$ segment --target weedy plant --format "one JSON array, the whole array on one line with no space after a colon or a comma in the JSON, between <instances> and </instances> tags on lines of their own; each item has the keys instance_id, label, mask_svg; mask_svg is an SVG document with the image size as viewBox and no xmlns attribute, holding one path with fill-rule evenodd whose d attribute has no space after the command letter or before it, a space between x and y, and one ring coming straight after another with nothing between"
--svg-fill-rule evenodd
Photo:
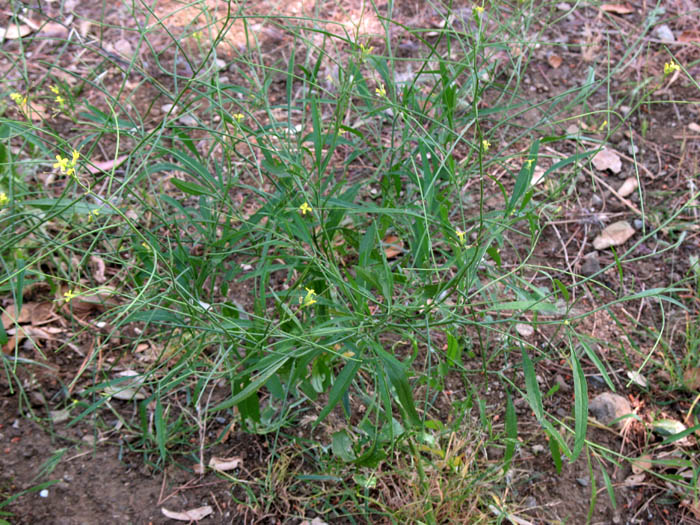
<instances>
[{"instance_id":1,"label":"weedy plant","mask_svg":"<svg viewBox=\"0 0 700 525\"><path fill-rule=\"evenodd\" d=\"M158 468L174 461L192 467L233 428L270 436L275 445L267 475L242 503L261 507L280 483L311 482L313 495L336 515L353 513L432 523L507 517L504 478L521 445L513 399L525 397L546 436L556 469L584 454L592 465L620 461L615 454L587 441L588 393L584 362L613 387L610 369L576 325L590 314L579 309L581 288L595 286L605 269L577 283L572 272L530 261L545 228L556 220L589 159L600 150L602 139L571 136L563 126L630 59L627 55L602 79L591 68L584 84L533 103L521 84L538 40L532 19L549 15L546 7L523 1L470 8L434 5L442 20L436 29L416 29L398 20L393 1L383 8L367 4L352 24L316 18L263 15L245 3L229 3L218 15L204 8L176 33L146 4L130 6L139 45L129 57L103 53L99 62L85 62L86 76L63 66L66 53L82 44L71 37L41 78L24 77L24 88L13 86L0 126L2 290L20 313L27 290L42 289L71 322L72 338L54 350L67 353L72 342L93 338L96 346L63 389L70 426L89 418L99 426L105 411L119 418L124 445ZM561 359L572 375L574 398L572 417L554 417L546 411L536 369L540 359ZM17 369L42 365L22 355L21 339L3 330L0 343L17 342L1 360L12 389L26 399ZM401 488L401 510L377 496L378 465L386 465ZM548 347L540 347L514 329L516 323L555 328ZM290 473L298 453L286 447L292 441L302 442L308 461L322 474ZM636 246L676 219L682 207L615 260L621 274ZM656 288L619 296L612 304L646 298L677 301ZM262 28L284 36L284 50L271 53ZM504 449L496 468L481 461L487 444ZM149 38L164 31L171 38L166 48L154 49ZM134 415L116 409L124 398L137 404ZM34 119L39 104L50 106L55 115ZM382 34L369 36L362 29L371 18ZM502 393L498 405L488 393L493 385ZM548 182L543 190L533 184L534 174ZM116 85L107 72L114 69L122 80ZM32 347L41 354L42 345L27 335ZM228 43L233 33L244 45ZM610 496L613 486L602 468ZM155 102L143 104L143 91Z\"/></svg>"}]
</instances>

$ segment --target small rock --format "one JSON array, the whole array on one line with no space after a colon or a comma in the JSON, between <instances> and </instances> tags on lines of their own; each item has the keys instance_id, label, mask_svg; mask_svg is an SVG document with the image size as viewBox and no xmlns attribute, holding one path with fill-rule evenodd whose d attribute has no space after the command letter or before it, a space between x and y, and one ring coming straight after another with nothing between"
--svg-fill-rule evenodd
<instances>
[{"instance_id":1,"label":"small rock","mask_svg":"<svg viewBox=\"0 0 700 525\"><path fill-rule=\"evenodd\" d=\"M214 62L215 64L216 69L220 71L226 69L227 65L227 63L223 60L219 58L216 58Z\"/></svg>"},{"instance_id":2,"label":"small rock","mask_svg":"<svg viewBox=\"0 0 700 525\"><path fill-rule=\"evenodd\" d=\"M608 148L604 148L596 154L591 161L595 168L600 171L609 170L616 174L620 172L622 167L621 160L617 152Z\"/></svg>"},{"instance_id":3,"label":"small rock","mask_svg":"<svg viewBox=\"0 0 700 525\"><path fill-rule=\"evenodd\" d=\"M532 496L528 496L530 497L527 497L524 503L525 508L530 509L535 508L537 505L537 500Z\"/></svg>"},{"instance_id":4,"label":"small rock","mask_svg":"<svg viewBox=\"0 0 700 525\"><path fill-rule=\"evenodd\" d=\"M670 43L675 41L675 37L670 27L666 24L661 24L655 28L654 33L661 41Z\"/></svg>"},{"instance_id":5,"label":"small rock","mask_svg":"<svg viewBox=\"0 0 700 525\"><path fill-rule=\"evenodd\" d=\"M628 153L633 156L637 154L639 151L639 147L635 144L629 144L627 148Z\"/></svg>"},{"instance_id":6,"label":"small rock","mask_svg":"<svg viewBox=\"0 0 700 525\"><path fill-rule=\"evenodd\" d=\"M628 400L617 394L606 392L595 397L589 404L589 410L593 417L602 423L608 425L613 421L621 417L632 413L632 409ZM618 421L617 426L623 425L623 421Z\"/></svg>"},{"instance_id":7,"label":"small rock","mask_svg":"<svg viewBox=\"0 0 700 525\"><path fill-rule=\"evenodd\" d=\"M571 390L571 387L564 379L561 374L557 374L555 377L555 381L563 392L567 392Z\"/></svg>"},{"instance_id":8,"label":"small rock","mask_svg":"<svg viewBox=\"0 0 700 525\"><path fill-rule=\"evenodd\" d=\"M601 270L600 262L597 254L598 253L594 252L585 257L580 271L583 276L588 277L593 275L597 273Z\"/></svg>"},{"instance_id":9,"label":"small rock","mask_svg":"<svg viewBox=\"0 0 700 525\"><path fill-rule=\"evenodd\" d=\"M576 482L581 486L583 487L587 487L589 484L589 479L588 477L584 477L582 478L576 478Z\"/></svg>"},{"instance_id":10,"label":"small rock","mask_svg":"<svg viewBox=\"0 0 700 525\"><path fill-rule=\"evenodd\" d=\"M46 489L44 489L40 491L39 496L42 498L48 498L49 494L49 491Z\"/></svg>"},{"instance_id":11,"label":"small rock","mask_svg":"<svg viewBox=\"0 0 700 525\"><path fill-rule=\"evenodd\" d=\"M633 227L637 230L642 230L644 226L644 223L642 219L635 219L633 222Z\"/></svg>"},{"instance_id":12,"label":"small rock","mask_svg":"<svg viewBox=\"0 0 700 525\"><path fill-rule=\"evenodd\" d=\"M596 194L593 194L591 198L591 205L594 209L601 206L603 202L601 198L601 197Z\"/></svg>"},{"instance_id":13,"label":"small rock","mask_svg":"<svg viewBox=\"0 0 700 525\"><path fill-rule=\"evenodd\" d=\"M570 124L566 129L566 133L569 135L574 135L574 136L579 134L579 127L575 124Z\"/></svg>"},{"instance_id":14,"label":"small rock","mask_svg":"<svg viewBox=\"0 0 700 525\"><path fill-rule=\"evenodd\" d=\"M627 221L618 221L605 228L593 241L593 245L596 250L602 250L613 246L617 246L625 243L628 239L634 235L635 231Z\"/></svg>"},{"instance_id":15,"label":"small rock","mask_svg":"<svg viewBox=\"0 0 700 525\"><path fill-rule=\"evenodd\" d=\"M488 447L487 450L487 455L488 459L493 460L498 460L502 459L504 455L504 451L502 448L498 447Z\"/></svg>"},{"instance_id":16,"label":"small rock","mask_svg":"<svg viewBox=\"0 0 700 525\"><path fill-rule=\"evenodd\" d=\"M133 48L131 44L127 39L121 39L114 43L113 48L115 52L121 55L125 58L130 59L133 57L134 53Z\"/></svg>"},{"instance_id":17,"label":"small rock","mask_svg":"<svg viewBox=\"0 0 700 525\"><path fill-rule=\"evenodd\" d=\"M533 445L531 449L534 455L536 455L536 456L544 452L545 451L545 447L543 445L537 444L535 445Z\"/></svg>"},{"instance_id":18,"label":"small rock","mask_svg":"<svg viewBox=\"0 0 700 525\"><path fill-rule=\"evenodd\" d=\"M534 329L531 325L523 323L518 323L514 326L519 335L525 338L531 338L534 334Z\"/></svg>"},{"instance_id":19,"label":"small rock","mask_svg":"<svg viewBox=\"0 0 700 525\"><path fill-rule=\"evenodd\" d=\"M613 133L610 138L610 141L615 144L619 144L623 139L624 138L624 134L619 130Z\"/></svg>"},{"instance_id":20,"label":"small rock","mask_svg":"<svg viewBox=\"0 0 700 525\"><path fill-rule=\"evenodd\" d=\"M638 182L636 177L628 177L617 191L620 196L625 197L629 195L635 191L638 186Z\"/></svg>"}]
</instances>

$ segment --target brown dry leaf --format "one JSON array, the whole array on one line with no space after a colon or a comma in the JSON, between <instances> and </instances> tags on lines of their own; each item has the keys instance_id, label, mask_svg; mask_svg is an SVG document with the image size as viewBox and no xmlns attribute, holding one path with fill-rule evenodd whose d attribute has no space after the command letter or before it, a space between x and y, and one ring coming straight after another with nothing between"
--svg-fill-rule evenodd
<instances>
[{"instance_id":1,"label":"brown dry leaf","mask_svg":"<svg viewBox=\"0 0 700 525\"><path fill-rule=\"evenodd\" d=\"M213 455L210 460L208 465L215 470L222 471L234 470L240 466L243 460L239 457L223 458L214 457Z\"/></svg>"},{"instance_id":2,"label":"brown dry leaf","mask_svg":"<svg viewBox=\"0 0 700 525\"><path fill-rule=\"evenodd\" d=\"M563 60L560 56L555 54L551 54L547 59L549 64L552 68L557 69L562 65L563 61Z\"/></svg>"},{"instance_id":3,"label":"brown dry leaf","mask_svg":"<svg viewBox=\"0 0 700 525\"><path fill-rule=\"evenodd\" d=\"M635 459L631 460L631 464L632 470L634 474L640 474L641 472L651 470L652 468L651 456L649 454L645 454Z\"/></svg>"},{"instance_id":4,"label":"brown dry leaf","mask_svg":"<svg viewBox=\"0 0 700 525\"><path fill-rule=\"evenodd\" d=\"M644 482L646 475L644 472L639 474L634 474L627 477L623 482L625 486L629 487L641 485Z\"/></svg>"},{"instance_id":5,"label":"brown dry leaf","mask_svg":"<svg viewBox=\"0 0 700 525\"><path fill-rule=\"evenodd\" d=\"M162 513L168 518L180 521L198 521L213 513L213 509L211 506L208 505L192 509L186 511L180 512L171 511L165 508L161 508Z\"/></svg>"},{"instance_id":6,"label":"brown dry leaf","mask_svg":"<svg viewBox=\"0 0 700 525\"><path fill-rule=\"evenodd\" d=\"M613 149L604 148L596 154L592 159L592 163L597 170L602 171L609 170L616 174L620 172L622 167L620 156Z\"/></svg>"},{"instance_id":7,"label":"brown dry leaf","mask_svg":"<svg viewBox=\"0 0 700 525\"><path fill-rule=\"evenodd\" d=\"M694 123L695 122L688 124L688 129L693 132L696 133L700 133L700 124Z\"/></svg>"},{"instance_id":8,"label":"brown dry leaf","mask_svg":"<svg viewBox=\"0 0 700 525\"><path fill-rule=\"evenodd\" d=\"M96 282L102 285L106 280L105 274L106 266L103 259L95 255L91 255L90 260L92 264L93 268L93 276Z\"/></svg>"},{"instance_id":9,"label":"brown dry leaf","mask_svg":"<svg viewBox=\"0 0 700 525\"><path fill-rule=\"evenodd\" d=\"M69 33L69 29L65 25L54 22L48 22L41 27L40 31L40 35L45 38L49 38L66 39Z\"/></svg>"},{"instance_id":10,"label":"brown dry leaf","mask_svg":"<svg viewBox=\"0 0 700 525\"><path fill-rule=\"evenodd\" d=\"M24 303L18 316L17 314L15 305L13 304L8 305L5 310L1 315L3 328L6 330L17 324L29 323L32 319L33 313L36 303Z\"/></svg>"},{"instance_id":11,"label":"brown dry leaf","mask_svg":"<svg viewBox=\"0 0 700 525\"><path fill-rule=\"evenodd\" d=\"M601 250L620 245L626 242L629 238L633 236L635 232L634 228L626 221L618 221L605 228L593 241L593 245L596 250Z\"/></svg>"},{"instance_id":12,"label":"brown dry leaf","mask_svg":"<svg viewBox=\"0 0 700 525\"><path fill-rule=\"evenodd\" d=\"M633 7L626 3L624 4L604 4L600 6L601 11L621 15L630 14L635 11Z\"/></svg>"},{"instance_id":13,"label":"brown dry leaf","mask_svg":"<svg viewBox=\"0 0 700 525\"><path fill-rule=\"evenodd\" d=\"M403 246L403 242L396 236L391 234L386 236L383 242L384 244L384 252L387 259L392 259L404 252Z\"/></svg>"},{"instance_id":14,"label":"brown dry leaf","mask_svg":"<svg viewBox=\"0 0 700 525\"><path fill-rule=\"evenodd\" d=\"M694 367L686 370L683 375L683 382L685 387L689 390L700 390L700 367Z\"/></svg>"},{"instance_id":15,"label":"brown dry leaf","mask_svg":"<svg viewBox=\"0 0 700 525\"><path fill-rule=\"evenodd\" d=\"M108 160L106 161L88 165L87 167L88 171L92 174L96 174L102 172L106 172L121 165L128 157L128 155L123 155L115 159Z\"/></svg>"},{"instance_id":16,"label":"brown dry leaf","mask_svg":"<svg viewBox=\"0 0 700 525\"><path fill-rule=\"evenodd\" d=\"M618 190L618 194L622 197L626 197L631 194L636 190L638 186L638 182L636 177L628 177L624 182Z\"/></svg>"},{"instance_id":17,"label":"brown dry leaf","mask_svg":"<svg viewBox=\"0 0 700 525\"><path fill-rule=\"evenodd\" d=\"M684 43L696 42L700 42L700 30L684 30L678 37L678 41Z\"/></svg>"},{"instance_id":18,"label":"brown dry leaf","mask_svg":"<svg viewBox=\"0 0 700 525\"><path fill-rule=\"evenodd\" d=\"M5 39L12 40L22 38L32 33L33 29L25 24L18 25L16 24L11 24L6 28L0 28L0 41Z\"/></svg>"}]
</instances>

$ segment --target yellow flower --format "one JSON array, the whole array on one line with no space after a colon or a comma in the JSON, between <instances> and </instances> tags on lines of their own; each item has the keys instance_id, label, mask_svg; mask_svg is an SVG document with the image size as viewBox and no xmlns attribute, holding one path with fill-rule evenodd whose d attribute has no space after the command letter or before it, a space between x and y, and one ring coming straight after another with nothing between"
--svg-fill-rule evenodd
<instances>
[{"instance_id":1,"label":"yellow flower","mask_svg":"<svg viewBox=\"0 0 700 525\"><path fill-rule=\"evenodd\" d=\"M491 145L491 144L488 140L484 139L482 140L482 144L484 152L487 152L489 149Z\"/></svg>"},{"instance_id":2,"label":"yellow flower","mask_svg":"<svg viewBox=\"0 0 700 525\"><path fill-rule=\"evenodd\" d=\"M0 192L0 207L6 205L9 200L5 192Z\"/></svg>"},{"instance_id":3,"label":"yellow flower","mask_svg":"<svg viewBox=\"0 0 700 525\"><path fill-rule=\"evenodd\" d=\"M459 229L458 229L454 231L458 237L461 244L464 244L466 232L463 231Z\"/></svg>"},{"instance_id":4,"label":"yellow flower","mask_svg":"<svg viewBox=\"0 0 700 525\"><path fill-rule=\"evenodd\" d=\"M534 161L534 159L529 159L525 161L526 166L527 164L528 169L531 168L532 164Z\"/></svg>"},{"instance_id":5,"label":"yellow flower","mask_svg":"<svg viewBox=\"0 0 700 525\"><path fill-rule=\"evenodd\" d=\"M99 211L97 210L93 210L89 213L88 218L88 223L91 223L98 215L99 217Z\"/></svg>"},{"instance_id":6,"label":"yellow flower","mask_svg":"<svg viewBox=\"0 0 700 525\"><path fill-rule=\"evenodd\" d=\"M49 87L50 91L54 93L55 95L59 95L60 92L58 88L54 85L50 85Z\"/></svg>"},{"instance_id":7,"label":"yellow flower","mask_svg":"<svg viewBox=\"0 0 700 525\"><path fill-rule=\"evenodd\" d=\"M680 70L680 66L676 63L673 61L669 62L664 64L664 75L668 76L669 75L674 72Z\"/></svg>"},{"instance_id":8,"label":"yellow flower","mask_svg":"<svg viewBox=\"0 0 700 525\"><path fill-rule=\"evenodd\" d=\"M310 212L312 211L312 207L307 203L309 202L304 202L299 208L300 211L302 215L304 215L308 212Z\"/></svg>"},{"instance_id":9,"label":"yellow flower","mask_svg":"<svg viewBox=\"0 0 700 525\"><path fill-rule=\"evenodd\" d=\"M14 92L10 94L10 98L18 105L22 107L27 105L27 96L24 96L19 93L15 92Z\"/></svg>"},{"instance_id":10,"label":"yellow flower","mask_svg":"<svg viewBox=\"0 0 700 525\"><path fill-rule=\"evenodd\" d=\"M63 294L66 302L70 302L73 298L77 297L79 294L74 293L74 291L73 290L69 290Z\"/></svg>"},{"instance_id":11,"label":"yellow flower","mask_svg":"<svg viewBox=\"0 0 700 525\"><path fill-rule=\"evenodd\" d=\"M65 100L62 96L58 95L55 98L56 103L58 103L59 104L61 108L63 108L65 104Z\"/></svg>"},{"instance_id":12,"label":"yellow flower","mask_svg":"<svg viewBox=\"0 0 700 525\"><path fill-rule=\"evenodd\" d=\"M484 11L484 7L482 6L475 6L474 9L477 15L481 15Z\"/></svg>"},{"instance_id":13,"label":"yellow flower","mask_svg":"<svg viewBox=\"0 0 700 525\"><path fill-rule=\"evenodd\" d=\"M73 167L75 167L80 156L79 152L77 150L73 150L72 153L72 157L70 165Z\"/></svg>"},{"instance_id":14,"label":"yellow flower","mask_svg":"<svg viewBox=\"0 0 700 525\"><path fill-rule=\"evenodd\" d=\"M304 307L310 306L316 303L318 301L313 297L317 295L313 289L309 288L305 288L307 293L305 297L299 297L299 302L303 308Z\"/></svg>"},{"instance_id":15,"label":"yellow flower","mask_svg":"<svg viewBox=\"0 0 700 525\"><path fill-rule=\"evenodd\" d=\"M57 162L53 164L53 168L58 169L59 169L61 173L65 173L68 169L68 163L69 163L68 159L60 156L61 155L56 155L56 158Z\"/></svg>"},{"instance_id":16,"label":"yellow flower","mask_svg":"<svg viewBox=\"0 0 700 525\"><path fill-rule=\"evenodd\" d=\"M361 55L363 60L373 51L373 46L365 47L364 44L360 44L361 51Z\"/></svg>"},{"instance_id":17,"label":"yellow flower","mask_svg":"<svg viewBox=\"0 0 700 525\"><path fill-rule=\"evenodd\" d=\"M376 94L381 97L385 97L387 92L383 84L380 83L378 87L376 88L375 89Z\"/></svg>"},{"instance_id":18,"label":"yellow flower","mask_svg":"<svg viewBox=\"0 0 700 525\"><path fill-rule=\"evenodd\" d=\"M237 113L232 115L233 119L238 123L239 123L244 119L244 115L241 113Z\"/></svg>"}]
</instances>

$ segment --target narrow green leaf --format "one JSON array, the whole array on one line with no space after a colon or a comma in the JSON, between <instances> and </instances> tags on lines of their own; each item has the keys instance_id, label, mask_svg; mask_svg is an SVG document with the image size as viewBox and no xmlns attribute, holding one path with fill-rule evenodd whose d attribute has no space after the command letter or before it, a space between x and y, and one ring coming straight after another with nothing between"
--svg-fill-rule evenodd
<instances>
[{"instance_id":1,"label":"narrow green leaf","mask_svg":"<svg viewBox=\"0 0 700 525\"><path fill-rule=\"evenodd\" d=\"M506 436L507 440L504 458L504 472L508 471L515 452L517 440L517 418L516 414L510 393L507 393L505 423Z\"/></svg>"},{"instance_id":2,"label":"narrow green leaf","mask_svg":"<svg viewBox=\"0 0 700 525\"><path fill-rule=\"evenodd\" d=\"M390 381L396 390L399 401L405 412L410 424L417 427L421 426L421 422L414 405L413 398L409 383L406 375L405 366L392 355L387 352L376 343L374 347L383 364Z\"/></svg>"},{"instance_id":3,"label":"narrow green leaf","mask_svg":"<svg viewBox=\"0 0 700 525\"><path fill-rule=\"evenodd\" d=\"M202 186L186 181L174 177L169 180L175 187L188 194L197 196L206 195L211 195L211 192Z\"/></svg>"},{"instance_id":4,"label":"narrow green leaf","mask_svg":"<svg viewBox=\"0 0 700 525\"><path fill-rule=\"evenodd\" d=\"M571 359L572 373L574 381L574 393L575 397L574 404L575 430L575 438L571 461L575 461L578 457L582 450L586 439L588 415L588 399L586 379L582 368L574 350L572 348L571 355Z\"/></svg>"},{"instance_id":5,"label":"narrow green leaf","mask_svg":"<svg viewBox=\"0 0 700 525\"><path fill-rule=\"evenodd\" d=\"M212 408L212 412L216 412L228 409L237 404L258 390L275 373L289 360L290 356L283 356L275 363L270 366L253 378L249 384L240 392L229 399Z\"/></svg>"},{"instance_id":6,"label":"narrow green leaf","mask_svg":"<svg viewBox=\"0 0 700 525\"><path fill-rule=\"evenodd\" d=\"M543 418L543 409L540 390L533 364L528 355L524 347L523 346L522 351L523 368L526 385L526 396L530 406L534 412L536 417L540 423Z\"/></svg>"},{"instance_id":7,"label":"narrow green leaf","mask_svg":"<svg viewBox=\"0 0 700 525\"><path fill-rule=\"evenodd\" d=\"M167 432L167 425L164 421L163 416L163 408L160 396L156 396L156 400L155 415L154 420L156 435L156 440L158 447L161 460L165 461L167 454L166 450Z\"/></svg>"},{"instance_id":8,"label":"narrow green leaf","mask_svg":"<svg viewBox=\"0 0 700 525\"><path fill-rule=\"evenodd\" d=\"M355 358L351 358L347 362L344 368L336 378L330 391L328 397L328 402L319 414L312 428L314 428L325 419L330 412L337 404L341 400L342 396L346 393L353 379L360 368L362 363L361 359Z\"/></svg>"}]
</instances>

